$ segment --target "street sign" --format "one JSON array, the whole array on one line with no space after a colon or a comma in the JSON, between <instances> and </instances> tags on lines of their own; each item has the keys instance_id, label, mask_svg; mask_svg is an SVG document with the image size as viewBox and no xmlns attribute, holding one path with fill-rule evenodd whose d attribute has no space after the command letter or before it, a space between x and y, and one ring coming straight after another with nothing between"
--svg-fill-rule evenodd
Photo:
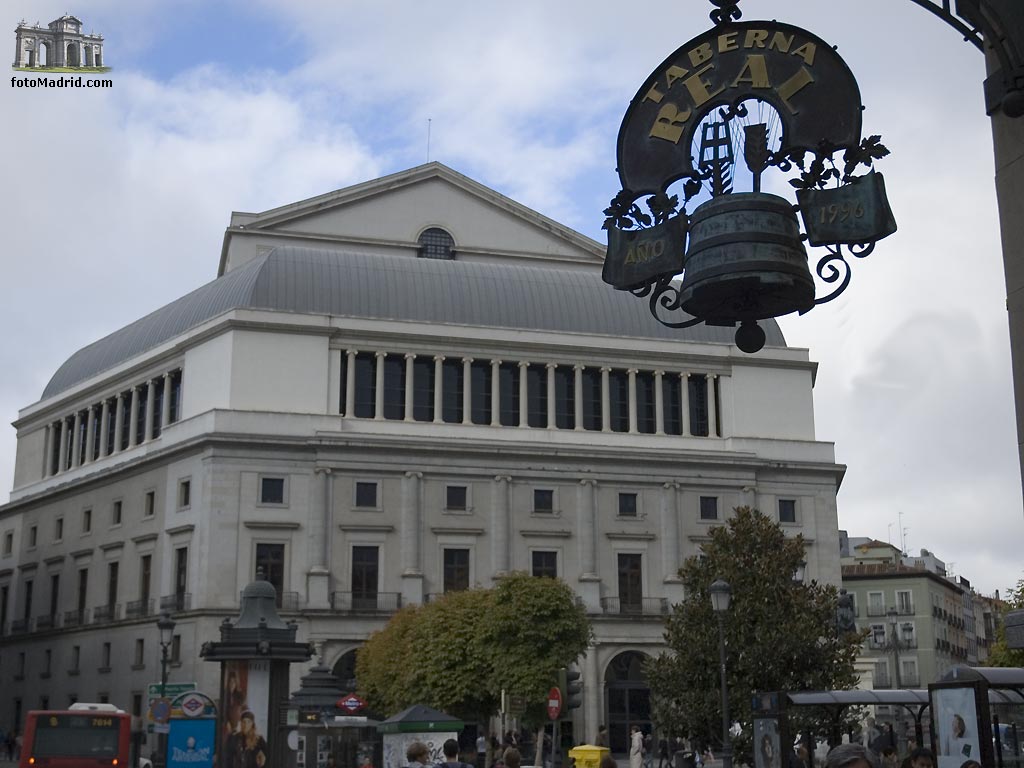
<instances>
[{"instance_id":1,"label":"street sign","mask_svg":"<svg viewBox=\"0 0 1024 768\"><path fill-rule=\"evenodd\" d=\"M548 695L547 708L548 715L551 720L557 720L562 711L562 695L560 690L557 686L551 688Z\"/></svg>"},{"instance_id":2,"label":"street sign","mask_svg":"<svg viewBox=\"0 0 1024 768\"><path fill-rule=\"evenodd\" d=\"M195 690L198 685L194 682L187 682L183 683L167 683L163 695L172 699L181 694ZM152 683L147 686L148 698L151 700L162 696L161 683Z\"/></svg>"},{"instance_id":3,"label":"street sign","mask_svg":"<svg viewBox=\"0 0 1024 768\"><path fill-rule=\"evenodd\" d=\"M366 706L366 702L353 693L348 695L344 696L336 702L336 707L351 713L357 712Z\"/></svg>"}]
</instances>

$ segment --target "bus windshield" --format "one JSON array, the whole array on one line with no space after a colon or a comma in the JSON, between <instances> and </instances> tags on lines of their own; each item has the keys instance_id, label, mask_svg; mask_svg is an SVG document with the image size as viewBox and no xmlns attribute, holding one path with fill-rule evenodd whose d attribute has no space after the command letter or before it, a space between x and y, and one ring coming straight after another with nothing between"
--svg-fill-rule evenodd
<instances>
[{"instance_id":1,"label":"bus windshield","mask_svg":"<svg viewBox=\"0 0 1024 768\"><path fill-rule=\"evenodd\" d=\"M107 716L91 714L86 715L52 714L39 717L36 724L35 736L32 746L32 752L37 758L56 757L91 757L100 759L117 757L119 750L119 733L120 719Z\"/></svg>"}]
</instances>

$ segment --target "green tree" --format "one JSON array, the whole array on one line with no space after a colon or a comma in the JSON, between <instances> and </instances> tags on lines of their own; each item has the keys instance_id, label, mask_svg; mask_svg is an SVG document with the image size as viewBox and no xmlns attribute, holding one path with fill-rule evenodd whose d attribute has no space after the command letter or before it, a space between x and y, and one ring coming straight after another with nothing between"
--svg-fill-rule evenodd
<instances>
[{"instance_id":1,"label":"green tree","mask_svg":"<svg viewBox=\"0 0 1024 768\"><path fill-rule=\"evenodd\" d=\"M996 630L996 637L986 664L990 666L1007 667L1024 667L1024 649L1010 649L1007 645L1004 622L999 621ZM1018 581L1016 586L1008 590L1007 604L1003 611L1003 615L1012 610L1024 609L1024 579Z\"/></svg>"},{"instance_id":2,"label":"green tree","mask_svg":"<svg viewBox=\"0 0 1024 768\"><path fill-rule=\"evenodd\" d=\"M535 578L520 572L503 577L494 588L452 592L423 606L406 608L396 614L382 630L373 634L357 654L356 672L360 691L374 709L389 715L413 704L425 704L471 721L496 712L502 690L533 703L528 715L542 713L547 690L554 684L558 669L577 659L592 639L589 620L570 588L561 580Z\"/></svg>"},{"instance_id":3,"label":"green tree","mask_svg":"<svg viewBox=\"0 0 1024 768\"><path fill-rule=\"evenodd\" d=\"M861 636L839 636L836 626L837 588L812 582L796 583L792 577L806 554L803 536L787 537L780 525L750 507L740 507L726 525L714 528L699 557L690 557L679 571L685 587L686 600L676 605L666 623L665 640L671 650L650 661L647 668L656 722L711 744L721 741L721 713L718 620L712 609L708 586L719 577L727 581L733 590L730 609L723 618L727 652L727 679L731 719L742 725L742 735L734 740L735 761L752 764L752 693L758 691L852 689L857 681L853 663L859 651ZM793 718L801 712L790 710L793 732L807 727L812 716L802 722ZM814 730L825 732L820 722Z\"/></svg>"}]
</instances>

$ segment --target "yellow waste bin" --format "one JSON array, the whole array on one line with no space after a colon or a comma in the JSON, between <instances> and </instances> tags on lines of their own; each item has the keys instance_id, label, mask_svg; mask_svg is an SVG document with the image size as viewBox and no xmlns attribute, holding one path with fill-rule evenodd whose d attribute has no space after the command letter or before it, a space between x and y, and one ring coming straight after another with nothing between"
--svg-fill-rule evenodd
<instances>
[{"instance_id":1,"label":"yellow waste bin","mask_svg":"<svg viewBox=\"0 0 1024 768\"><path fill-rule=\"evenodd\" d=\"M600 761L606 755L610 753L610 749L606 747L586 744L577 746L569 750L568 755L574 760L576 768L599 768Z\"/></svg>"}]
</instances>

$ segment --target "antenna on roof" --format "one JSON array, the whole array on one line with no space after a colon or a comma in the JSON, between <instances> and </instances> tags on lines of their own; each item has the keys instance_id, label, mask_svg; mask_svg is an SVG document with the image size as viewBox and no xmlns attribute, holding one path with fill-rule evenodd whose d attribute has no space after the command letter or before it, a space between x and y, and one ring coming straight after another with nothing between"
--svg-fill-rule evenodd
<instances>
[{"instance_id":1,"label":"antenna on roof","mask_svg":"<svg viewBox=\"0 0 1024 768\"><path fill-rule=\"evenodd\" d=\"M430 151L431 129L431 124L432 120L428 117L427 124L427 143L426 160L429 164L430 160Z\"/></svg>"}]
</instances>

